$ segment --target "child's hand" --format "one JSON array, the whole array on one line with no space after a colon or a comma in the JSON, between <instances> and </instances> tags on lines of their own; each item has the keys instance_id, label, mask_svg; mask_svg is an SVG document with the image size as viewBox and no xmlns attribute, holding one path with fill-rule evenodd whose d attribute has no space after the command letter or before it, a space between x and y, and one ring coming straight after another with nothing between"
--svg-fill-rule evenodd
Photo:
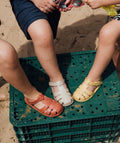
<instances>
[{"instance_id":1,"label":"child's hand","mask_svg":"<svg viewBox=\"0 0 120 143\"><path fill-rule=\"evenodd\" d=\"M107 12L109 16L116 16L117 14L117 12L114 7L116 6L112 4L116 4L119 3L120 0L116 1L116 2L112 0L113 1L107 0L109 1L105 0L84 0L86 4L87 4L93 9L99 8L100 7L104 8Z\"/></svg>"},{"instance_id":2,"label":"child's hand","mask_svg":"<svg viewBox=\"0 0 120 143\"><path fill-rule=\"evenodd\" d=\"M43 12L46 13L52 12L57 6L55 2L52 1L54 0L29 0L33 2L35 6Z\"/></svg>"},{"instance_id":3,"label":"child's hand","mask_svg":"<svg viewBox=\"0 0 120 143\"><path fill-rule=\"evenodd\" d=\"M103 5L102 0L85 0L83 1L93 9L95 9L101 7Z\"/></svg>"}]
</instances>

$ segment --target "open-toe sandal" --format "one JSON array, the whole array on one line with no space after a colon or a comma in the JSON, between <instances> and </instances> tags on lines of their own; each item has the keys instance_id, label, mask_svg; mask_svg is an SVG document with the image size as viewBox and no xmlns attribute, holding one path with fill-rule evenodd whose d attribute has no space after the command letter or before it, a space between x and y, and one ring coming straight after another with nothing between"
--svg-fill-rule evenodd
<instances>
[{"instance_id":1,"label":"open-toe sandal","mask_svg":"<svg viewBox=\"0 0 120 143\"><path fill-rule=\"evenodd\" d=\"M63 111L63 106L61 104L54 100L45 96L42 94L40 94L36 100L32 102L28 100L31 100L25 97L25 100L26 104L27 104L36 110L40 113L45 116L51 117L55 117L60 115ZM39 106L41 107L38 107Z\"/></svg>"},{"instance_id":2,"label":"open-toe sandal","mask_svg":"<svg viewBox=\"0 0 120 143\"><path fill-rule=\"evenodd\" d=\"M73 99L70 92L69 92L68 88L67 88L64 86L65 82L63 81L59 81L55 82L49 82L49 86L51 86L53 94L55 100L64 106L68 106L72 104L73 103ZM57 87L57 91L54 92L53 88L56 87Z\"/></svg>"},{"instance_id":3,"label":"open-toe sandal","mask_svg":"<svg viewBox=\"0 0 120 143\"><path fill-rule=\"evenodd\" d=\"M84 102L88 100L93 97L93 96L99 88L101 86L102 82L102 80L97 81L93 82L86 78L83 83L79 86L73 94L73 98L77 101L80 102ZM94 88L90 90L89 88L90 86L94 87Z\"/></svg>"}]
</instances>

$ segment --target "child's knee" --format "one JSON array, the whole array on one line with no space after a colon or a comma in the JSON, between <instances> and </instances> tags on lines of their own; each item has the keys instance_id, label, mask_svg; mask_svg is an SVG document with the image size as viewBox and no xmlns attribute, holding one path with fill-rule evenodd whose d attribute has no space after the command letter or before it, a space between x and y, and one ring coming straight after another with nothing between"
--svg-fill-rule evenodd
<instances>
[{"instance_id":1,"label":"child's knee","mask_svg":"<svg viewBox=\"0 0 120 143\"><path fill-rule=\"evenodd\" d=\"M11 66L15 65L17 56L17 54L14 48L8 43L4 41L0 41L0 65L6 65L10 66L13 65Z\"/></svg>"},{"instance_id":2,"label":"child's knee","mask_svg":"<svg viewBox=\"0 0 120 143\"><path fill-rule=\"evenodd\" d=\"M116 41L120 34L119 28L120 30L120 25L118 21L112 21L103 26L100 32L99 38L101 39L108 40L106 41L110 40L114 42Z\"/></svg>"},{"instance_id":3,"label":"child's knee","mask_svg":"<svg viewBox=\"0 0 120 143\"><path fill-rule=\"evenodd\" d=\"M37 21L32 24L28 27L28 32L30 35L33 41L34 45L38 45L39 46L48 44L52 41L50 40L53 40L53 35L52 30L48 22L46 20L40 21L42 20L38 21Z\"/></svg>"},{"instance_id":4,"label":"child's knee","mask_svg":"<svg viewBox=\"0 0 120 143\"><path fill-rule=\"evenodd\" d=\"M53 36L49 33L41 32L37 32L36 37L33 41L34 44L38 46L42 46L49 45L53 39Z\"/></svg>"},{"instance_id":5,"label":"child's knee","mask_svg":"<svg viewBox=\"0 0 120 143\"><path fill-rule=\"evenodd\" d=\"M112 35L112 30L108 27L103 27L100 32L99 37L101 39L103 39L106 40L104 39L108 40L108 37L109 39Z\"/></svg>"}]
</instances>

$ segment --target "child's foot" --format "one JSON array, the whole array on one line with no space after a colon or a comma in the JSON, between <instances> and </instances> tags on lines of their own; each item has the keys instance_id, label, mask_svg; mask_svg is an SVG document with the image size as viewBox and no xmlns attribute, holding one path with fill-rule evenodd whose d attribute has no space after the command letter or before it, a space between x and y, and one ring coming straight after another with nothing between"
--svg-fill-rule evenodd
<instances>
[{"instance_id":1,"label":"child's foot","mask_svg":"<svg viewBox=\"0 0 120 143\"><path fill-rule=\"evenodd\" d=\"M102 82L101 80L93 82L86 78L83 83L79 86L73 94L73 98L77 101L80 102L84 102L88 100L93 97L93 96L100 86L101 86Z\"/></svg>"},{"instance_id":2,"label":"child's foot","mask_svg":"<svg viewBox=\"0 0 120 143\"><path fill-rule=\"evenodd\" d=\"M64 81L59 81L55 82L49 82L50 87L51 86L53 94L55 100L64 106L68 106L72 104L73 103L73 99L70 92L67 87Z\"/></svg>"},{"instance_id":3,"label":"child's foot","mask_svg":"<svg viewBox=\"0 0 120 143\"><path fill-rule=\"evenodd\" d=\"M36 110L40 113L44 115L45 116L52 117L59 116L63 111L63 106L61 104L54 100L45 96L42 94L41 94L36 98L38 99L28 99L28 95L27 98L25 96L25 100L26 104L27 104Z\"/></svg>"}]
</instances>

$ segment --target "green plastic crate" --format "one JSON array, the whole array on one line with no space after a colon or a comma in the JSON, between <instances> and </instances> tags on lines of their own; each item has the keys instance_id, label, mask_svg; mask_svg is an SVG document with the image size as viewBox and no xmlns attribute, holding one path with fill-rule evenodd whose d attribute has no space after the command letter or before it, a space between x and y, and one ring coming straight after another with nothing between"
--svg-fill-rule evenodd
<instances>
[{"instance_id":1,"label":"green plastic crate","mask_svg":"<svg viewBox=\"0 0 120 143\"><path fill-rule=\"evenodd\" d=\"M15 87L10 86L10 120L16 133L17 138L20 143L64 143L90 142L93 143L99 141L103 143L105 141L115 141L119 135L120 131L120 84L113 62L111 62L103 74L103 78L104 80L102 85L95 95L87 102L80 103L75 101L71 106L65 107L64 111L60 116L53 118L46 117L40 114L29 106L25 104L23 94L19 91L14 88ZM62 73L72 94L75 90L84 79L87 75L93 63L96 52L94 51L85 51L83 52L77 52L73 53L61 54L57 55L58 62ZM53 98L52 94L51 89L48 84L49 80L48 76L46 74L39 63L36 57L29 57L20 59L20 62L31 83L39 90L49 97Z\"/></svg>"}]
</instances>

